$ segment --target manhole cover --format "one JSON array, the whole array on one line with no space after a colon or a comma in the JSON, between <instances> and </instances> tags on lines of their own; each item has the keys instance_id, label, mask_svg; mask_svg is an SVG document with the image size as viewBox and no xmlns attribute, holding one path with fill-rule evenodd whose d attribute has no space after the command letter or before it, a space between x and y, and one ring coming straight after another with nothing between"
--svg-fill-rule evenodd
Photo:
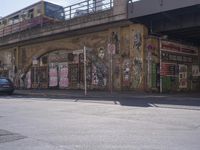
<instances>
[{"instance_id":1,"label":"manhole cover","mask_svg":"<svg viewBox=\"0 0 200 150\"><path fill-rule=\"evenodd\" d=\"M0 129L0 143L10 142L23 139L26 138L26 137L16 133L8 132L10 131Z\"/></svg>"}]
</instances>

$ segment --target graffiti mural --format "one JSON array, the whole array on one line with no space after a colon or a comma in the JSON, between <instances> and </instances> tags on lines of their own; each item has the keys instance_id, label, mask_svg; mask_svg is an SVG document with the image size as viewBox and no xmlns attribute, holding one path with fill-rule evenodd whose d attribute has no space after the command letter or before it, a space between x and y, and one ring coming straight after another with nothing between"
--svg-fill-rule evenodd
<instances>
[{"instance_id":1,"label":"graffiti mural","mask_svg":"<svg viewBox=\"0 0 200 150\"><path fill-rule=\"evenodd\" d=\"M98 56L100 59L104 59L105 55L105 49L101 47L101 48L98 49Z\"/></svg>"},{"instance_id":2,"label":"graffiti mural","mask_svg":"<svg viewBox=\"0 0 200 150\"><path fill-rule=\"evenodd\" d=\"M140 49L142 45L142 36L140 32L136 32L134 35L134 46L137 50L141 50Z\"/></svg>"},{"instance_id":3,"label":"graffiti mural","mask_svg":"<svg viewBox=\"0 0 200 150\"><path fill-rule=\"evenodd\" d=\"M131 88L141 90L148 87L146 86L145 85L145 73L143 69L144 64L142 63L147 62L143 60L148 58L145 57L144 44L144 40L145 30L142 26L135 24L137 25L132 26L131 31L131 36L130 34L131 40L130 45L131 43L130 55L132 63L132 70L131 75L132 73L131 80ZM151 55L148 56L151 57Z\"/></svg>"},{"instance_id":4,"label":"graffiti mural","mask_svg":"<svg viewBox=\"0 0 200 150\"><path fill-rule=\"evenodd\" d=\"M98 63L93 64L92 71L92 84L95 85L102 86L106 86L107 84L107 69L103 63L96 62Z\"/></svg>"},{"instance_id":5,"label":"graffiti mural","mask_svg":"<svg viewBox=\"0 0 200 150\"><path fill-rule=\"evenodd\" d=\"M143 71L142 62L142 58L138 58L140 57L136 58L135 58L133 62L133 77L132 82L133 88L139 88L140 85L142 81L142 69Z\"/></svg>"},{"instance_id":6,"label":"graffiti mural","mask_svg":"<svg viewBox=\"0 0 200 150\"><path fill-rule=\"evenodd\" d=\"M131 61L129 59L125 59L127 60L124 60L123 65L123 86L129 86L130 85L131 73Z\"/></svg>"},{"instance_id":7,"label":"graffiti mural","mask_svg":"<svg viewBox=\"0 0 200 150\"><path fill-rule=\"evenodd\" d=\"M108 72L108 68L105 62L106 56L106 50L102 47L95 50L88 50L87 53L87 60L88 68L91 67L91 73L88 73L89 76L90 76L91 75L90 79L92 79L90 83L96 87L103 87L107 86ZM89 80L89 77L86 78ZM87 71L90 72L90 70Z\"/></svg>"}]
</instances>

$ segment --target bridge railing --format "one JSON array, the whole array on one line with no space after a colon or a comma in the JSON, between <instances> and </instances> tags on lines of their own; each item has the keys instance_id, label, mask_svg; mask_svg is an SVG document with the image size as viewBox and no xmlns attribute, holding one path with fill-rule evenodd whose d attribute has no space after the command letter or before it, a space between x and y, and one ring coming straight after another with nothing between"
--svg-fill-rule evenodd
<instances>
[{"instance_id":1,"label":"bridge railing","mask_svg":"<svg viewBox=\"0 0 200 150\"><path fill-rule=\"evenodd\" d=\"M77 17L79 17L94 13L107 10L112 8L113 6L113 0L85 0L87 1L83 1L79 3L69 6L64 8L65 12L65 19L67 20Z\"/></svg>"},{"instance_id":2,"label":"bridge railing","mask_svg":"<svg viewBox=\"0 0 200 150\"><path fill-rule=\"evenodd\" d=\"M59 10L54 12L53 16L55 16L60 13L60 14L64 15L64 20L59 20L56 18L49 18L45 16L36 17L28 20L24 20L21 22L9 25L2 28L0 28L0 38L6 36L13 34L13 33L22 32L26 30L30 30L33 28L39 27L41 28L56 24L59 22L66 22L69 20L76 18L82 17L93 14L106 11L112 9L113 5L113 0L86 0L81 2L70 6L64 7L64 14L62 14L63 12Z\"/></svg>"}]
</instances>

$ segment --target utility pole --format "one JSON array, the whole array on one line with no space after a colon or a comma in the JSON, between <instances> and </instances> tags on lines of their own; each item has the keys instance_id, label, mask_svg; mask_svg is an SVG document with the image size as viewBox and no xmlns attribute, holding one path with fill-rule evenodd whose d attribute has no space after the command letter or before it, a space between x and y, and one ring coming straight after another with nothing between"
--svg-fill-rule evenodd
<instances>
[{"instance_id":1,"label":"utility pole","mask_svg":"<svg viewBox=\"0 0 200 150\"><path fill-rule=\"evenodd\" d=\"M112 95L113 89L113 78L112 80L113 76L113 68L112 70L113 66L113 58L112 54L113 56L113 52L111 49L110 56L110 76L111 74L110 79L110 91Z\"/></svg>"},{"instance_id":2,"label":"utility pole","mask_svg":"<svg viewBox=\"0 0 200 150\"><path fill-rule=\"evenodd\" d=\"M162 57L161 44L161 38L159 38L159 42L160 52L160 60L159 58L160 64L160 69L159 67L160 71L160 93L164 92L163 91L163 89L162 85L163 87L162 82L162 73L161 75L162 69Z\"/></svg>"},{"instance_id":3,"label":"utility pole","mask_svg":"<svg viewBox=\"0 0 200 150\"><path fill-rule=\"evenodd\" d=\"M84 56L84 83L85 97L87 94L87 76L86 78L87 72L87 67L86 69L87 65L87 61L86 52L86 48L85 45L83 50Z\"/></svg>"}]
</instances>

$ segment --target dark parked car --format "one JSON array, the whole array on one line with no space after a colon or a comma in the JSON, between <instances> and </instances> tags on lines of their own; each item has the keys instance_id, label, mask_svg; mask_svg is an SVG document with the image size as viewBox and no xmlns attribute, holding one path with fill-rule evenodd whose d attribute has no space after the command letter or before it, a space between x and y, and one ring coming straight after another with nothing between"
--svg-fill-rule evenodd
<instances>
[{"instance_id":1,"label":"dark parked car","mask_svg":"<svg viewBox=\"0 0 200 150\"><path fill-rule=\"evenodd\" d=\"M7 78L3 77L0 77L0 93L5 93L10 95L13 94L14 90L14 86L11 80Z\"/></svg>"}]
</instances>

